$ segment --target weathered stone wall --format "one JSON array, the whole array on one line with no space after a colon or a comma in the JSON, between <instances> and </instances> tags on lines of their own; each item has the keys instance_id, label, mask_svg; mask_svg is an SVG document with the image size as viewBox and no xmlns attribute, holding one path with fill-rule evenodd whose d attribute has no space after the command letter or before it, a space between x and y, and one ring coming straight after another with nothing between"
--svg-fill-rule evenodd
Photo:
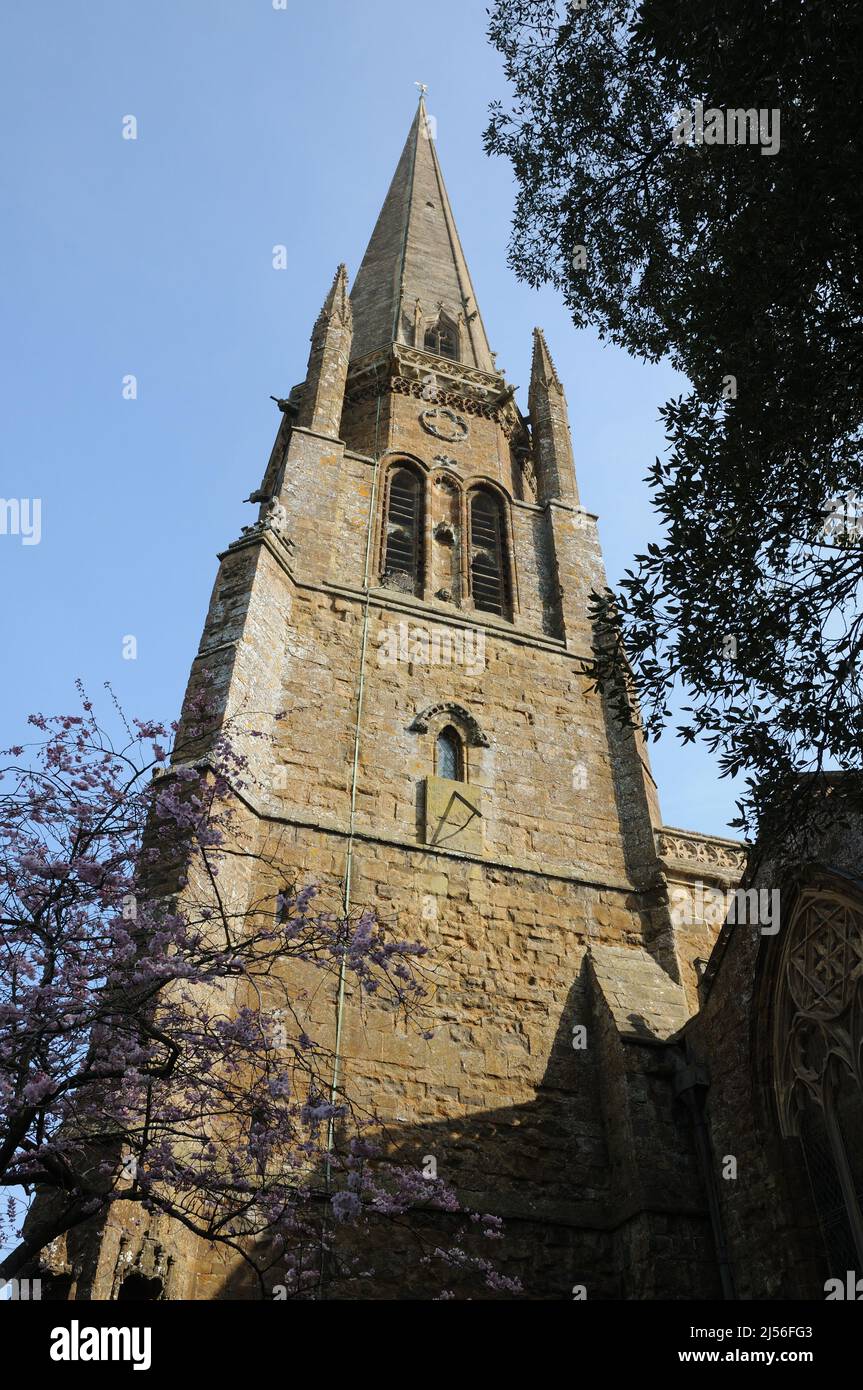
<instances>
[{"instance_id":1,"label":"weathered stone wall","mask_svg":"<svg viewBox=\"0 0 863 1390\"><path fill-rule=\"evenodd\" d=\"M224 559L203 646L231 678L230 708L280 710L273 751L262 741L253 756L262 850L282 864L285 881L317 881L333 903L339 902L348 846L352 844L352 904L373 907L402 935L429 947L428 1040L395 1024L390 1013L347 992L343 1026L344 1082L357 1102L374 1109L412 1162L431 1154L466 1203L509 1217L516 1243L497 1253L533 1297L566 1297L581 1282L592 1297L678 1295L702 1278L707 1251L704 1205L667 1078L653 1079L641 1033L624 1045L625 1019L592 1028L583 1051L573 1047L572 1026L590 1017L593 995L585 974L587 954L616 949L632 1015L647 1019L646 1038L660 1047L670 1033L665 1011L682 1024L687 1007L654 837L659 805L639 736L615 726L585 671L592 636L586 614L590 589L605 582L593 517L565 503L516 502L510 510L516 604L512 621L388 590L379 583L385 459L374 496L374 462L308 430L295 428L289 438L279 499L287 512L280 534L256 527ZM455 460L455 485L474 477L511 478L511 447L499 422L473 415L465 442L439 445L418 422L427 403L398 390L384 394L373 410L378 447L413 453L429 468L437 451ZM455 722L466 739L467 783L483 797L480 839L427 845L423 786L435 774L434 739L444 722ZM308 1004L308 1031L328 1044L335 1038L335 990L319 987ZM341 426L353 445L373 419L367 400ZM632 1252L638 1249L654 1274L633 1274ZM256 903L274 886L255 882L249 892ZM232 664L222 654L225 637L236 645ZM369 546L371 588L361 587ZM634 976L625 967L631 952L640 964ZM652 1177L631 1180L644 1161ZM668 1201L668 1185L687 1191ZM619 1158L609 1162L609 1133ZM432 567L425 590L441 577Z\"/></svg>"},{"instance_id":2,"label":"weathered stone wall","mask_svg":"<svg viewBox=\"0 0 863 1390\"><path fill-rule=\"evenodd\" d=\"M207 679L250 762L244 832L279 869L250 875L248 859L223 886L233 902L272 906L281 883L317 882L327 905L341 905L349 845L352 853L351 906L373 907L397 934L428 946L429 992L421 1028L406 1028L375 1000L360 1000L349 982L343 1007L342 1082L356 1103L374 1113L404 1160L420 1165L429 1154L467 1206L506 1217L508 1238L492 1252L506 1272L520 1275L528 1297L570 1297L578 1284L592 1297L680 1296L713 1289L709 1229L692 1143L661 1052L689 1014L665 881L654 843L659 804L639 735L616 727L585 672L592 638L586 616L590 588L605 581L592 517L564 503L510 502L516 604L512 621L391 590L380 582L382 483L371 460L306 427L281 434L267 475L278 484L279 515L267 509L223 557L189 691ZM97 1265L79 1285L116 1297L118 1259L141 1271L159 1253L168 1297L255 1297L257 1292L221 1254L118 1210L106 1225ZM444 723L454 723L464 738L468 790L481 811L481 825L428 844L426 780L435 776L435 736ZM440 446L416 423L425 403L397 390L375 405L378 444L413 451L428 468ZM500 422L477 416L453 474L457 485L481 474L504 484L511 471L510 447ZM310 1034L332 1047L336 1028L336 982L321 979L297 1003ZM412 1297L434 1292L416 1268L403 1267L384 1235L379 1278ZM445 489L428 523L455 503ZM586 1046L573 1046L576 1025L587 1027Z\"/></svg>"},{"instance_id":3,"label":"weathered stone wall","mask_svg":"<svg viewBox=\"0 0 863 1390\"><path fill-rule=\"evenodd\" d=\"M703 1009L686 1033L690 1057L707 1068L706 1116L710 1132L722 1224L728 1246L737 1298L822 1298L825 1271L819 1264L817 1222L807 1187L798 1141L781 1139L767 1108L768 1098L758 1093L760 1065L755 1049L767 1045L754 1013L756 935L749 926L738 926L731 932L718 977L707 994ZM723 1166L729 1156L737 1161L737 1177L723 1178Z\"/></svg>"},{"instance_id":4,"label":"weathered stone wall","mask_svg":"<svg viewBox=\"0 0 863 1390\"><path fill-rule=\"evenodd\" d=\"M740 922L723 926L701 992L701 1009L686 1029L686 1046L691 1059L705 1067L708 1083L704 1104L715 1162L722 1221L738 1298L824 1298L824 1283L829 1272L801 1144L796 1137L781 1137L774 1087L773 1056L773 1006L795 882L819 871L815 865L789 868L793 850L784 867L764 862L750 886L779 891L782 907L778 931L762 933L758 925ZM856 884L863 844L859 827L837 824L823 834L817 861ZM723 1180L720 1170L727 1155L737 1160L737 1178Z\"/></svg>"},{"instance_id":5,"label":"weathered stone wall","mask_svg":"<svg viewBox=\"0 0 863 1390\"><path fill-rule=\"evenodd\" d=\"M739 842L718 837L709 837L668 827L656 829L656 845L668 890L678 972L685 991L689 1012L694 1014L700 1006L699 987L724 921L730 897L738 885L746 865L746 850Z\"/></svg>"},{"instance_id":6,"label":"weathered stone wall","mask_svg":"<svg viewBox=\"0 0 863 1390\"><path fill-rule=\"evenodd\" d=\"M247 739L253 780L249 801L260 818L261 848L281 864L284 880L317 881L334 904L340 899L348 842L353 842L352 903L376 908L398 932L430 947L429 1040L395 1025L390 1012L346 994L343 1037L344 1080L351 1094L397 1131L403 1155L418 1163L430 1152L466 1203L509 1217L515 1243L500 1252L504 1265L522 1276L529 1297L568 1296L574 1283L588 1283L591 1296L614 1296L623 1278L601 1100L603 1046L598 1032L583 1053L572 1047L572 1026L590 1012L584 969L587 948L653 942L669 928L652 842L652 816L641 752L631 734L611 734L609 718L583 669L589 633L580 612L575 640L547 636L551 571L562 582L551 532L563 526L570 568L564 576L582 590L602 572L594 531L564 507L559 518L527 502L514 507L513 540L520 609L512 623L387 591L361 589L369 531L378 536L380 521L372 512L372 462L305 428L290 433L279 498L287 513L279 528L260 523L223 557L193 682L210 670L228 715L253 731L262 716L275 741ZM454 705L464 713L468 783L482 792L482 837L473 850L425 844L423 788L434 772L434 737ZM496 422L471 420L476 455L462 460L465 470L504 477L505 440ZM430 438L416 426L417 400L399 393L385 398L404 426L386 420L387 437L429 452ZM308 1031L331 1045L335 1028L335 988L321 988L308 1003ZM206 1258L187 1244L176 1279L214 1296ZM416 631L441 640L436 663L415 658ZM271 881L247 884L250 903L276 891ZM357 786L351 819L353 756L358 732ZM439 706L418 729L414 721ZM637 1201L627 1221L640 1220Z\"/></svg>"}]
</instances>

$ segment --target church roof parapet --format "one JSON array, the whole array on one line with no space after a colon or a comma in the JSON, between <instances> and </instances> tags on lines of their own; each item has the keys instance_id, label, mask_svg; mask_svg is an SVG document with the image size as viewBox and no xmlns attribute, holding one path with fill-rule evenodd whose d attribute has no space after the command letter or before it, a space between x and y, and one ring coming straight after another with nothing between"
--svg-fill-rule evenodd
<instances>
[{"instance_id":1,"label":"church roof parapet","mask_svg":"<svg viewBox=\"0 0 863 1390\"><path fill-rule=\"evenodd\" d=\"M746 842L663 826L655 831L657 856L671 866L684 870L689 874L696 872L706 872L712 875L740 878L746 866L748 848Z\"/></svg>"},{"instance_id":2,"label":"church roof parapet","mask_svg":"<svg viewBox=\"0 0 863 1390\"><path fill-rule=\"evenodd\" d=\"M382 391L412 396L433 406L445 407L492 420L500 424L507 434L520 433L529 438L525 420L514 399L515 387L509 385L502 374L486 372L459 362L397 343L350 363L346 386L346 402L353 404L373 398Z\"/></svg>"}]
</instances>

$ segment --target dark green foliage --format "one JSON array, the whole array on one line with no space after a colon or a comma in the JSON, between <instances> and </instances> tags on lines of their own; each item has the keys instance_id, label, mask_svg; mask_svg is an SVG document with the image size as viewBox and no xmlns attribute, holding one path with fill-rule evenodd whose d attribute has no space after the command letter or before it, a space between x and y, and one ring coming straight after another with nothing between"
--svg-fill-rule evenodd
<instances>
[{"instance_id":1,"label":"dark green foliage","mask_svg":"<svg viewBox=\"0 0 863 1390\"><path fill-rule=\"evenodd\" d=\"M511 158L519 186L511 245L511 265L529 284L553 283L562 293L575 321L652 361L665 356L690 379L692 391L662 408L670 448L648 473L663 539L637 558L615 595L596 596L596 614L605 636L597 674L611 688L614 658L626 649L648 732L659 735L678 687L687 691L682 738L704 737L725 772L748 774L738 825L751 835L787 835L813 807L861 801L857 776L824 779L830 769L853 774L861 767L860 659L863 641L860 593L863 574L863 281L863 110L863 8L854 0L820 4L787 0L641 0L587 0L584 11L550 0L498 0L489 25L514 91L507 105L494 104L487 148ZM675 144L675 112L706 107L780 111L781 147L771 156L757 144ZM585 247L583 270L572 264L579 245Z\"/></svg>"}]
</instances>

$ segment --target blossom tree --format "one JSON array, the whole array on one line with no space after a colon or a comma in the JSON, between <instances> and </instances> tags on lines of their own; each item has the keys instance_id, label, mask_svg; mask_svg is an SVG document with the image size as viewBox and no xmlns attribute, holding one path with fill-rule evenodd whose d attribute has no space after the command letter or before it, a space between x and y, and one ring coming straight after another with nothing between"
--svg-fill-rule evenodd
<instances>
[{"instance_id":1,"label":"blossom tree","mask_svg":"<svg viewBox=\"0 0 863 1390\"><path fill-rule=\"evenodd\" d=\"M444 1183L382 1156L375 1115L359 1112L336 1083L332 1050L305 1033L296 971L316 970L353 983L358 997L370 996L422 1028L422 945L394 938L373 912L327 912L313 888L282 886L274 913L272 896L235 906L219 879L228 855L247 857L258 881L278 882L279 867L243 841L235 807L248 771L227 725L217 729L204 692L191 702L182 726L122 719L123 738L113 740L81 687L81 714L30 718L38 742L8 749L0 777L0 1181L8 1190L2 1243L19 1242L0 1266L5 1279L33 1267L53 1241L106 1216L115 1203L136 1204L142 1221L157 1218L230 1250L252 1273L262 1296L316 1295L323 1282L370 1271L341 1247L360 1248L355 1229L371 1222L407 1220L419 1207L450 1223L460 1204ZM458 1233L442 1245L437 1237L418 1254L501 1294L519 1291L482 1256L468 1252ZM472 1217L475 1228L492 1240L501 1234L494 1217Z\"/></svg>"}]
</instances>

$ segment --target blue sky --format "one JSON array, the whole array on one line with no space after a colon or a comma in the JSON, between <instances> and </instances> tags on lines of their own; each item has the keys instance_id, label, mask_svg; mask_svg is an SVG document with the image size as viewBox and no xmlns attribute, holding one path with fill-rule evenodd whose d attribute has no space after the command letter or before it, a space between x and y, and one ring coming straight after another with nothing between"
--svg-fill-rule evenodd
<instances>
[{"instance_id":1,"label":"blue sky","mask_svg":"<svg viewBox=\"0 0 863 1390\"><path fill-rule=\"evenodd\" d=\"M283 10L268 0L41 1L38 5L5 6L0 28L6 60L0 111L8 213L0 235L3 263L0 309L6 328L2 383L2 498L41 498L41 543L0 534L0 617L4 678L0 684L0 743L20 737L28 711L72 708L77 675L95 693L109 679L130 715L171 718L177 713L216 571L216 556L253 517L241 500L259 484L279 418L269 395L283 395L304 376L311 326L340 260L355 274L414 113L417 79L428 83L427 108L436 121L438 151L492 347L526 410L532 327L541 323L567 391L582 501L598 514L609 577L614 581L656 530L643 477L663 441L656 408L684 385L669 368L646 366L574 329L555 294L520 286L505 263L514 190L510 167L483 154L488 102L506 93L498 56L486 43L484 0L287 0ZM719 778L706 751L680 748L670 734L651 750L666 823L722 834L733 811L735 785ZM287 268L273 270L272 247L287 246ZM122 139L123 117L137 118L138 139ZM137 377L137 400L122 399L126 375ZM123 659L123 638L136 637L137 659Z\"/></svg>"}]
</instances>

